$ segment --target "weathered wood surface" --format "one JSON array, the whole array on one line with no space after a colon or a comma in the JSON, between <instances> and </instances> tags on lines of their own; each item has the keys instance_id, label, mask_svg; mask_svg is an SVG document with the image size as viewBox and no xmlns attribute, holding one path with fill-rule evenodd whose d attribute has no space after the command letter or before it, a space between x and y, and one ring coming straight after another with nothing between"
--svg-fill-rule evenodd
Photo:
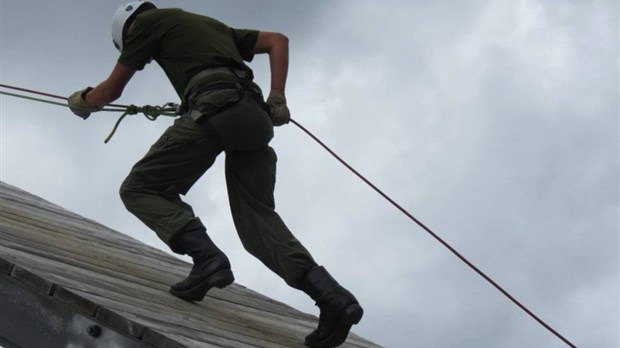
<instances>
[{"instance_id":1,"label":"weathered wood surface","mask_svg":"<svg viewBox=\"0 0 620 348\"><path fill-rule=\"evenodd\" d=\"M316 326L316 317L294 309L235 283L223 290L213 289L201 303L190 303L169 295L168 287L188 275L191 265L168 254L55 205L8 184L0 182L0 269L3 274L9 274L31 288L50 296L82 313L92 316L128 335L134 336L155 347L303 347L303 337ZM343 347L380 347L352 333Z\"/></svg>"}]
</instances>

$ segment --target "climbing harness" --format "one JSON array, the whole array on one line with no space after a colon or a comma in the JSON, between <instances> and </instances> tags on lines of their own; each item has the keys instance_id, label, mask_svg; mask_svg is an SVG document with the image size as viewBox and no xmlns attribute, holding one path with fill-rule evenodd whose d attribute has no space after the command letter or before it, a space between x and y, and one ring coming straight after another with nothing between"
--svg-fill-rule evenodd
<instances>
[{"instance_id":1,"label":"climbing harness","mask_svg":"<svg viewBox=\"0 0 620 348\"><path fill-rule=\"evenodd\" d=\"M195 94L194 88L204 83L204 81L217 79L218 76L226 76L234 78L236 80L251 80L252 76L251 76L249 71L245 70L229 68L230 67L218 67L214 68L205 69L193 75L191 79L188 82L184 91L184 95L187 100L191 94Z\"/></svg>"},{"instance_id":2,"label":"climbing harness","mask_svg":"<svg viewBox=\"0 0 620 348\"><path fill-rule=\"evenodd\" d=\"M109 104L99 111L118 112L123 112L123 113L116 122L109 135L105 138L104 143L108 143L117 130L120 123L127 115L133 115L141 113L149 120L152 121L156 120L159 116L170 116L175 117L179 115L179 106L174 103L167 103L162 106L156 106L146 105L141 107L134 105ZM29 100L67 107L70 106L66 103L56 102L35 97L2 91L0 91L0 94L16 97ZM13 86L2 84L0 84L0 87L39 95L59 99L66 100L67 98L61 96Z\"/></svg>"},{"instance_id":3,"label":"climbing harness","mask_svg":"<svg viewBox=\"0 0 620 348\"><path fill-rule=\"evenodd\" d=\"M537 316L498 284L434 232L386 194L361 174L345 161L313 134L295 120L291 119L290 122L292 123L309 136L328 152L337 160L370 187L390 203L439 242L468 266L541 325L571 348L576 348L578 347ZM119 124L126 115L132 115L141 112L150 120L155 120L159 115L178 116L178 108L175 104L169 103L161 107L146 106L142 107L138 107L134 105L124 105L108 104L108 108L102 109L105 111L124 111L124 114L119 118L106 142L111 138ZM21 88L0 84L0 87L23 91L55 98L67 99L63 97ZM0 91L1 94L54 104L68 107L67 104L52 102L41 99ZM175 112L171 113L174 106Z\"/></svg>"}]
</instances>

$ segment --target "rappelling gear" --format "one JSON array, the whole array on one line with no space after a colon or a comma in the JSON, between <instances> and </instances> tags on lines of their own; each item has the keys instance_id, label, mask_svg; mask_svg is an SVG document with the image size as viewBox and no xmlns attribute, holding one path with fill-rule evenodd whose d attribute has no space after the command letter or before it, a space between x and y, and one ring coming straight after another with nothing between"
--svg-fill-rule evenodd
<instances>
[{"instance_id":1,"label":"rappelling gear","mask_svg":"<svg viewBox=\"0 0 620 348\"><path fill-rule=\"evenodd\" d=\"M129 28L127 24L131 23L133 18L138 14L146 10L158 8L153 3L146 1L133 1L120 6L114 14L112 24L112 34L114 46L120 51L122 51L127 33Z\"/></svg>"}]
</instances>

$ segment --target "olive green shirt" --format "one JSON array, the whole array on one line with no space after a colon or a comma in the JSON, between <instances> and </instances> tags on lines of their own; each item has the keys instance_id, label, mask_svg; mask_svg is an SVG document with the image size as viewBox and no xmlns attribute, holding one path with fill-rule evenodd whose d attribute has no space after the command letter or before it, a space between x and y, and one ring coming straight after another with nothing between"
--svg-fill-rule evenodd
<instances>
[{"instance_id":1,"label":"olive green shirt","mask_svg":"<svg viewBox=\"0 0 620 348\"><path fill-rule=\"evenodd\" d=\"M258 30L236 29L232 28L212 18L184 11L180 9L153 9L138 15L135 20L131 31L127 37L118 62L133 70L142 70L151 59L155 60L162 68L168 77L178 95L182 98L185 86L194 74L206 68L226 66L233 68L247 70L251 74L250 68L245 65L244 60L250 62L254 55L253 51L258 37Z\"/></svg>"}]
</instances>

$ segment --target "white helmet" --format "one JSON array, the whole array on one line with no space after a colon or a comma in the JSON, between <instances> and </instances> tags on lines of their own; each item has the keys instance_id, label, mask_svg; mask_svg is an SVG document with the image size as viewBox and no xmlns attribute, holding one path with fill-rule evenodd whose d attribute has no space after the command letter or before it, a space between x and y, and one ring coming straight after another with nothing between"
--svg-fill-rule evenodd
<instances>
[{"instance_id":1,"label":"white helmet","mask_svg":"<svg viewBox=\"0 0 620 348\"><path fill-rule=\"evenodd\" d=\"M156 6L150 2L144 1L134 1L125 4L119 7L114 15L112 25L112 35L114 44L116 48L121 52L124 44L125 25L134 14L140 9L144 7L148 7L149 9L156 8Z\"/></svg>"}]
</instances>

